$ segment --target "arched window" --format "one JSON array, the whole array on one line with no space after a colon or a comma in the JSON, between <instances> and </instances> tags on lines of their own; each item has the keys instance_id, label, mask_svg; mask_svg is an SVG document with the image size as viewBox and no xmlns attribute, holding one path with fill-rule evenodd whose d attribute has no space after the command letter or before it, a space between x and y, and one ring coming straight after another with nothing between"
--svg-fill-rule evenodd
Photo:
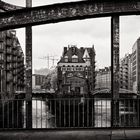
<instances>
[{"instance_id":1,"label":"arched window","mask_svg":"<svg viewBox=\"0 0 140 140\"><path fill-rule=\"evenodd\" d=\"M65 62L68 62L68 56L65 56L64 59Z\"/></svg>"},{"instance_id":2,"label":"arched window","mask_svg":"<svg viewBox=\"0 0 140 140\"><path fill-rule=\"evenodd\" d=\"M73 55L72 58L72 62L78 62L78 56L77 55Z\"/></svg>"}]
</instances>

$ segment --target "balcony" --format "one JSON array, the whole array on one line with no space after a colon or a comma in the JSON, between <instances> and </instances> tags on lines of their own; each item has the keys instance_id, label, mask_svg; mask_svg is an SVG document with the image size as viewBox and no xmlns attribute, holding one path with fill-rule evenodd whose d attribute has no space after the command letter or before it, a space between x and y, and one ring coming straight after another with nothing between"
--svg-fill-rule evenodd
<instances>
[{"instance_id":1,"label":"balcony","mask_svg":"<svg viewBox=\"0 0 140 140\"><path fill-rule=\"evenodd\" d=\"M12 63L12 57L11 56L7 56L7 60L6 61L10 63L11 61Z\"/></svg>"},{"instance_id":2,"label":"balcony","mask_svg":"<svg viewBox=\"0 0 140 140\"><path fill-rule=\"evenodd\" d=\"M0 53L3 53L4 51L4 49L0 48Z\"/></svg>"},{"instance_id":3,"label":"balcony","mask_svg":"<svg viewBox=\"0 0 140 140\"><path fill-rule=\"evenodd\" d=\"M7 31L6 33L6 37L10 39L10 37L11 39L13 35L12 35L11 31Z\"/></svg>"},{"instance_id":4,"label":"balcony","mask_svg":"<svg viewBox=\"0 0 140 140\"><path fill-rule=\"evenodd\" d=\"M12 52L11 48L7 48L6 52L8 53L6 54L12 54Z\"/></svg>"},{"instance_id":5,"label":"balcony","mask_svg":"<svg viewBox=\"0 0 140 140\"><path fill-rule=\"evenodd\" d=\"M10 47L12 46L12 40L7 40L6 43L7 46Z\"/></svg>"}]
</instances>

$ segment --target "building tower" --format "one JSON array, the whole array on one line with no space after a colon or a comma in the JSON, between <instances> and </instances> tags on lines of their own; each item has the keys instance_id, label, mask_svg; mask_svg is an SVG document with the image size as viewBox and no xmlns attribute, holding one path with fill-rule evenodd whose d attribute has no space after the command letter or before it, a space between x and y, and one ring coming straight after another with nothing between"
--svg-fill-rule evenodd
<instances>
[{"instance_id":1,"label":"building tower","mask_svg":"<svg viewBox=\"0 0 140 140\"><path fill-rule=\"evenodd\" d=\"M25 69L24 64L24 55L18 39L16 36L16 31L14 30L6 30L8 31L0 32L0 89L1 95L0 93L0 98L13 98L15 93L18 91L23 91L24 89L24 84L25 86L24 79L24 73Z\"/></svg>"},{"instance_id":2,"label":"building tower","mask_svg":"<svg viewBox=\"0 0 140 140\"><path fill-rule=\"evenodd\" d=\"M120 60L120 88L130 90L132 91L133 87L132 74L132 63L133 59L132 58L132 54L126 54L125 57Z\"/></svg>"},{"instance_id":3,"label":"building tower","mask_svg":"<svg viewBox=\"0 0 140 140\"><path fill-rule=\"evenodd\" d=\"M68 47L64 47L64 50L61 58L57 65L58 79L58 89L59 93L66 94L77 94L75 95L84 94L88 94L95 89L95 53L94 46L90 48L83 48L85 47L78 48L74 45Z\"/></svg>"},{"instance_id":4,"label":"building tower","mask_svg":"<svg viewBox=\"0 0 140 140\"><path fill-rule=\"evenodd\" d=\"M140 95L140 38L138 38L134 44L132 48L132 56L133 54L132 58L133 56L132 68L133 82L133 90L135 93L139 93Z\"/></svg>"}]
</instances>

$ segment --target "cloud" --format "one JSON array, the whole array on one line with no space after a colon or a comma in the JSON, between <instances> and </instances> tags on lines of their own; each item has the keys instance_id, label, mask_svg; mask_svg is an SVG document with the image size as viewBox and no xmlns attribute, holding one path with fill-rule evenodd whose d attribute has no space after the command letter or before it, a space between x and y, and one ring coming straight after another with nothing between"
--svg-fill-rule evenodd
<instances>
[{"instance_id":1,"label":"cloud","mask_svg":"<svg viewBox=\"0 0 140 140\"><path fill-rule=\"evenodd\" d=\"M96 60L99 67L109 66L110 64L110 58L111 51L110 53L111 43L111 27L110 22L111 24L110 18L96 18L94 19L89 19L72 21L64 22L53 24L42 25L33 27L33 58L34 56L33 62L35 68L43 67L47 65L47 62L44 60L39 60L38 57L45 56L48 54L52 54L50 55L57 54L59 58L62 53L63 49L63 47L68 45L69 44L77 44L78 47L90 47L94 44L95 45L96 55ZM120 18L120 56L122 57L126 54L124 53L130 52L131 54L131 49L133 45L136 40L140 35L140 30L139 26L140 20L140 16L123 16L121 17ZM63 2L69 2L70 0L37 0L33 0L33 6L37 6L41 5L48 4ZM17 35L18 36L24 51L25 42L25 38L24 29L18 29L17 34ZM25 4L25 0L20 1L18 0L5 0L6 2L10 2L10 3L24 6ZM78 1L76 0L72 0L70 1Z\"/></svg>"},{"instance_id":2,"label":"cloud","mask_svg":"<svg viewBox=\"0 0 140 140\"><path fill-rule=\"evenodd\" d=\"M136 41L139 36L140 38L140 30L139 26L140 20L140 16L123 16L125 17L121 17L120 20L120 53L121 57L124 57L125 53L132 53L132 47L135 42Z\"/></svg>"},{"instance_id":3,"label":"cloud","mask_svg":"<svg viewBox=\"0 0 140 140\"><path fill-rule=\"evenodd\" d=\"M79 1L83 1L81 0L32 0L32 4L33 6L37 6L48 5L57 3L70 2ZM8 3L20 6L25 6L26 4L25 5L26 1L27 0L2 0Z\"/></svg>"}]
</instances>

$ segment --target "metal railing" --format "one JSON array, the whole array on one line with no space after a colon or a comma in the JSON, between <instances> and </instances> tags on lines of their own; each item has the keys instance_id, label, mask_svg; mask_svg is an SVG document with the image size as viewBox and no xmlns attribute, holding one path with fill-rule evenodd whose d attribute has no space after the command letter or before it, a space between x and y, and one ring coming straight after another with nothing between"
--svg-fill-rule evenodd
<instances>
[{"instance_id":1,"label":"metal railing","mask_svg":"<svg viewBox=\"0 0 140 140\"><path fill-rule=\"evenodd\" d=\"M57 128L106 128L111 127L111 99L107 98L86 98L80 97L82 98L54 98L50 99L44 98L45 99L39 98L33 98L32 101L32 128L52 128L50 129ZM26 127L26 118L28 117L26 113L26 100L16 99L14 100L0 100L0 128L5 129L3 128L10 129L25 129ZM119 126L117 127L138 127L140 126L139 122L140 112L139 113L140 106L139 99L126 99L122 98L124 99L119 99Z\"/></svg>"}]
</instances>

